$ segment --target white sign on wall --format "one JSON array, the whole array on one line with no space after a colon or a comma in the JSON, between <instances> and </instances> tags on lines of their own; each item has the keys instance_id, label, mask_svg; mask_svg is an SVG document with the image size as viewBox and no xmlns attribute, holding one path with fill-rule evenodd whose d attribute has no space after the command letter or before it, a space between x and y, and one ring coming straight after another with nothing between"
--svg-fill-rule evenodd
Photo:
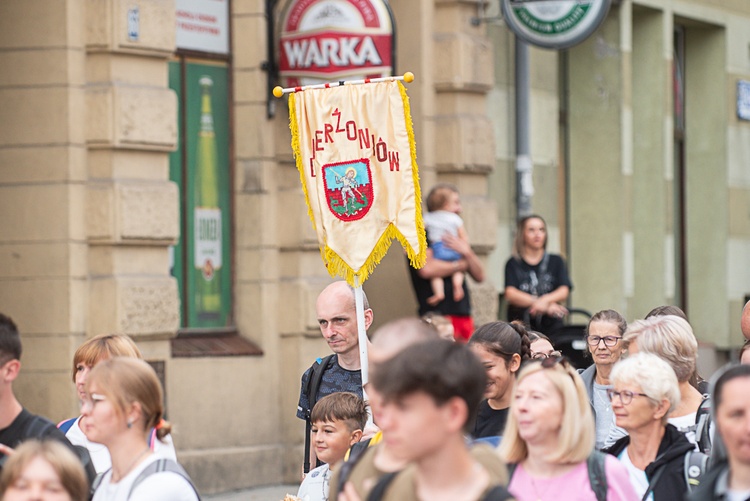
<instances>
[{"instance_id":1,"label":"white sign on wall","mask_svg":"<svg viewBox=\"0 0 750 501\"><path fill-rule=\"evenodd\" d=\"M738 118L742 120L750 120L750 81L743 80L739 80L737 87L737 110Z\"/></svg>"},{"instance_id":2,"label":"white sign on wall","mask_svg":"<svg viewBox=\"0 0 750 501\"><path fill-rule=\"evenodd\" d=\"M228 13L228 0L175 0L176 14L176 45L178 49L183 49L222 54L228 54L229 50Z\"/></svg>"}]
</instances>

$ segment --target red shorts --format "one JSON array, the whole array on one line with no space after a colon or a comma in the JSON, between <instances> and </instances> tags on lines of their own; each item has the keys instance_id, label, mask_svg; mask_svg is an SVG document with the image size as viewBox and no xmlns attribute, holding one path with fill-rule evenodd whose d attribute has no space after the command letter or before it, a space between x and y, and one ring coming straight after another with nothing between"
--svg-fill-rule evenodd
<instances>
[{"instance_id":1,"label":"red shorts","mask_svg":"<svg viewBox=\"0 0 750 501\"><path fill-rule=\"evenodd\" d=\"M466 343L474 332L474 323L471 316L445 315L445 317L451 320L454 330L454 339L458 342Z\"/></svg>"}]
</instances>

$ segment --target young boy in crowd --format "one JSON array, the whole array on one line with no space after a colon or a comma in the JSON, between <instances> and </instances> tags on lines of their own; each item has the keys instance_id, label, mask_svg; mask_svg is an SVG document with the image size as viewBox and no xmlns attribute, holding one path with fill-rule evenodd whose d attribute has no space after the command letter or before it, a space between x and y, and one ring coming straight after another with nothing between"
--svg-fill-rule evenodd
<instances>
[{"instance_id":1,"label":"young boy in crowd","mask_svg":"<svg viewBox=\"0 0 750 501\"><path fill-rule=\"evenodd\" d=\"M429 499L435 501L497 501L513 499L504 487L505 473L493 471L469 451L464 436L473 422L486 385L486 375L482 364L466 345L443 340L431 340L409 346L389 360L382 362L373 373L371 381L380 398L376 419L383 432L383 439L392 454L411 464L401 471L383 476L371 490L367 499L390 501L413 501ZM349 482L337 499L341 501L354 501L361 498Z\"/></svg>"},{"instance_id":2,"label":"young boy in crowd","mask_svg":"<svg viewBox=\"0 0 750 501\"><path fill-rule=\"evenodd\" d=\"M303 501L327 501L329 496L329 490L332 468L343 459L348 449L361 439L368 416L366 403L355 394L346 392L337 392L322 398L314 406L311 413L313 443L316 455L320 460L327 463L310 471L300 486L297 497Z\"/></svg>"},{"instance_id":3,"label":"young boy in crowd","mask_svg":"<svg viewBox=\"0 0 750 501\"><path fill-rule=\"evenodd\" d=\"M462 258L461 254L445 246L443 240L446 234L468 241L468 237L463 225L463 221L460 216L461 208L460 195L454 186L444 185L432 190L427 199L426 204L428 212L423 216L427 237L432 245L433 258L444 261L457 261ZM433 295L426 300L429 305L434 306L441 302L445 299L445 286L442 277L437 277L430 280ZM456 271L451 276L453 295L453 301L460 302L464 296L463 284L464 278L464 272Z\"/></svg>"}]
</instances>

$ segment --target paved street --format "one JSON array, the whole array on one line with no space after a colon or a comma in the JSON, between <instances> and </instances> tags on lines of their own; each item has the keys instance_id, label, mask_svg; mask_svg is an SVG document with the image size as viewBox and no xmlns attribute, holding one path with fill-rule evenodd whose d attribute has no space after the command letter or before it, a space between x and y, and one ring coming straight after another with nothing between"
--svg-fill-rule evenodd
<instances>
[{"instance_id":1,"label":"paved street","mask_svg":"<svg viewBox=\"0 0 750 501\"><path fill-rule=\"evenodd\" d=\"M299 485L281 485L277 486L265 487L214 495L201 496L204 501L283 501L285 494L296 494Z\"/></svg>"}]
</instances>

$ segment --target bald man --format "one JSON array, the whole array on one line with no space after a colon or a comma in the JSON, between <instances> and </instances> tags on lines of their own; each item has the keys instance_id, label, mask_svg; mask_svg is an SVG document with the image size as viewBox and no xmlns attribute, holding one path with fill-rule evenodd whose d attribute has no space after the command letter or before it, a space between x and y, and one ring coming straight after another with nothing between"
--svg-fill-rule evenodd
<instances>
[{"instance_id":1,"label":"bald man","mask_svg":"<svg viewBox=\"0 0 750 501\"><path fill-rule=\"evenodd\" d=\"M316 302L316 314L322 335L334 355L316 361L302 376L300 394L296 417L307 420L309 429L309 417L313 406L321 398L336 392L351 392L363 397L359 348L358 328L355 303L354 290L343 280L328 285L319 295ZM373 320L373 313L364 294L364 309L365 331L369 328ZM319 389L314 395L307 395L311 391L311 378L313 373L322 370Z\"/></svg>"},{"instance_id":2,"label":"bald man","mask_svg":"<svg viewBox=\"0 0 750 501\"><path fill-rule=\"evenodd\" d=\"M741 320L741 329L743 334L746 339L750 340L750 300L745 305L743 309Z\"/></svg>"}]
</instances>

